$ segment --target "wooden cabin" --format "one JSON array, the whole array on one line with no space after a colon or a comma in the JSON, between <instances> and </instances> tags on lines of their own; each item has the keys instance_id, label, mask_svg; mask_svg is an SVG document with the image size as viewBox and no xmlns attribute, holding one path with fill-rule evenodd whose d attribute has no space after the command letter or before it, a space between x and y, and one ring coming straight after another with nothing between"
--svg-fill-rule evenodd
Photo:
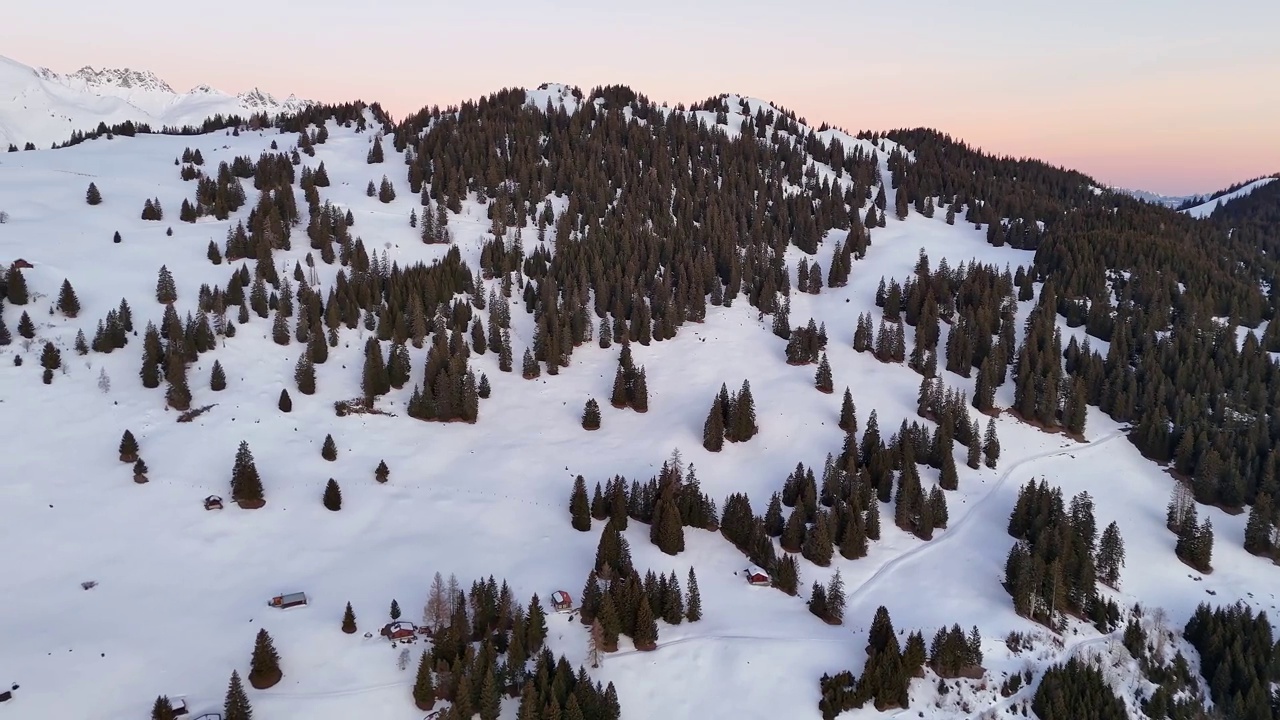
<instances>
[{"instance_id":1,"label":"wooden cabin","mask_svg":"<svg viewBox=\"0 0 1280 720\"><path fill-rule=\"evenodd\" d=\"M555 612L568 612L572 610L573 606L573 601L572 597L567 591L561 590L557 590L552 593L551 598L552 607Z\"/></svg>"},{"instance_id":2,"label":"wooden cabin","mask_svg":"<svg viewBox=\"0 0 1280 720\"><path fill-rule=\"evenodd\" d=\"M393 641L417 639L417 628L412 622L406 621L395 621L387 624L380 630L380 635Z\"/></svg>"},{"instance_id":3,"label":"wooden cabin","mask_svg":"<svg viewBox=\"0 0 1280 720\"><path fill-rule=\"evenodd\" d=\"M763 586L768 586L772 583L770 576L762 570L755 567L749 567L744 572L747 582L752 585Z\"/></svg>"},{"instance_id":4,"label":"wooden cabin","mask_svg":"<svg viewBox=\"0 0 1280 720\"><path fill-rule=\"evenodd\" d=\"M286 594L278 595L272 598L268 604L270 607L283 608L288 608L308 605L308 598L304 592L298 592Z\"/></svg>"}]
</instances>

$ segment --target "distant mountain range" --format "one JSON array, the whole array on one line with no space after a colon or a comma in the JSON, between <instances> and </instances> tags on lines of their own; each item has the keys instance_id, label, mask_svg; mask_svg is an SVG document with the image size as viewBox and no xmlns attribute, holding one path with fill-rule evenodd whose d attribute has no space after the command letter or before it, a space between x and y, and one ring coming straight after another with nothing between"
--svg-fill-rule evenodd
<instances>
[{"instance_id":1,"label":"distant mountain range","mask_svg":"<svg viewBox=\"0 0 1280 720\"><path fill-rule=\"evenodd\" d=\"M290 95L282 100L258 89L232 95L201 84L184 93L177 92L165 81L149 71L109 68L97 69L87 66L66 76L45 68L37 68L0 56L0 151L13 144L21 148L30 143L41 149L68 139L74 131L91 131L101 122L109 125L130 121L149 124L157 130L165 126L195 125L214 115L293 112L315 103Z\"/></svg>"}]
</instances>

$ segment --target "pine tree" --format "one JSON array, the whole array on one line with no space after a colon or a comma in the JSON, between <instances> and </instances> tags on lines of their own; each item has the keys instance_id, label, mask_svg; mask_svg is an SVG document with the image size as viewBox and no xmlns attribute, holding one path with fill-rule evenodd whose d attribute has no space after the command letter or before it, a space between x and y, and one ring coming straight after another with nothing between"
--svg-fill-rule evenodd
<instances>
[{"instance_id":1,"label":"pine tree","mask_svg":"<svg viewBox=\"0 0 1280 720\"><path fill-rule=\"evenodd\" d=\"M827 612L824 619L833 624L842 624L843 620L846 602L846 595L843 580L839 568L834 572L826 588L826 596Z\"/></svg>"},{"instance_id":2,"label":"pine tree","mask_svg":"<svg viewBox=\"0 0 1280 720\"><path fill-rule=\"evenodd\" d=\"M996 433L994 419L989 419L987 426L983 446L986 467L993 469L996 467L1000 453L1000 445Z\"/></svg>"},{"instance_id":3,"label":"pine tree","mask_svg":"<svg viewBox=\"0 0 1280 720\"><path fill-rule=\"evenodd\" d=\"M22 312L17 325L17 329L20 336L29 340L34 338L35 334L35 329L34 324L26 311Z\"/></svg>"},{"instance_id":4,"label":"pine tree","mask_svg":"<svg viewBox=\"0 0 1280 720\"><path fill-rule=\"evenodd\" d=\"M153 705L151 716L151 720L176 720L171 703L168 697L163 695L157 697Z\"/></svg>"},{"instance_id":5,"label":"pine tree","mask_svg":"<svg viewBox=\"0 0 1280 720\"><path fill-rule=\"evenodd\" d=\"M294 377L299 392L305 395L313 395L316 391L316 372L310 352L305 352L300 355L296 365ZM317 344L323 348L324 342L315 343L313 339L313 344Z\"/></svg>"},{"instance_id":6,"label":"pine tree","mask_svg":"<svg viewBox=\"0 0 1280 720\"><path fill-rule=\"evenodd\" d=\"M282 389L279 397L278 404L279 410L286 413L291 412L292 408L292 401L286 389Z\"/></svg>"},{"instance_id":7,"label":"pine tree","mask_svg":"<svg viewBox=\"0 0 1280 720\"><path fill-rule=\"evenodd\" d=\"M331 435L332 434L327 434L322 446L321 453L322 458L328 461L335 461L337 458L337 451L336 444Z\"/></svg>"},{"instance_id":8,"label":"pine tree","mask_svg":"<svg viewBox=\"0 0 1280 720\"><path fill-rule=\"evenodd\" d=\"M635 621L635 631L632 637L636 650L647 651L657 649L658 628L650 605L647 596L642 594L637 605Z\"/></svg>"},{"instance_id":9,"label":"pine tree","mask_svg":"<svg viewBox=\"0 0 1280 720\"><path fill-rule=\"evenodd\" d=\"M732 430L732 439L736 442L745 442L751 439L758 431L753 399L748 381L744 380L743 384L733 403L731 422Z\"/></svg>"},{"instance_id":10,"label":"pine tree","mask_svg":"<svg viewBox=\"0 0 1280 720\"><path fill-rule=\"evenodd\" d=\"M215 392L224 390L227 384L226 380L225 373L219 361L215 360L211 373L210 382L210 389Z\"/></svg>"},{"instance_id":11,"label":"pine tree","mask_svg":"<svg viewBox=\"0 0 1280 720\"><path fill-rule=\"evenodd\" d=\"M6 297L9 303L15 306L27 305L29 298L29 293L22 270L15 263L10 265L5 276Z\"/></svg>"},{"instance_id":12,"label":"pine tree","mask_svg":"<svg viewBox=\"0 0 1280 720\"><path fill-rule=\"evenodd\" d=\"M389 614L392 621L398 620L401 616L401 609L397 601L393 599L390 605Z\"/></svg>"},{"instance_id":13,"label":"pine tree","mask_svg":"<svg viewBox=\"0 0 1280 720\"><path fill-rule=\"evenodd\" d=\"M821 392L829 394L833 392L833 381L831 369L825 353L823 353L820 360L815 376L815 387Z\"/></svg>"},{"instance_id":14,"label":"pine tree","mask_svg":"<svg viewBox=\"0 0 1280 720\"><path fill-rule=\"evenodd\" d=\"M850 390L846 387L844 392L839 419L838 427L848 433L857 432L857 425L856 408L854 404Z\"/></svg>"},{"instance_id":15,"label":"pine tree","mask_svg":"<svg viewBox=\"0 0 1280 720\"><path fill-rule=\"evenodd\" d=\"M431 664L431 654L430 650L424 650L420 658L417 670L416 677L412 692L413 699L416 707L422 711L430 711L436 703L436 692L433 681L433 676Z\"/></svg>"},{"instance_id":16,"label":"pine tree","mask_svg":"<svg viewBox=\"0 0 1280 720\"><path fill-rule=\"evenodd\" d=\"M91 182L88 187L86 194L86 201L88 205L95 206L101 204L103 199L101 194L95 183Z\"/></svg>"},{"instance_id":17,"label":"pine tree","mask_svg":"<svg viewBox=\"0 0 1280 720\"><path fill-rule=\"evenodd\" d=\"M587 400L585 406L581 424L584 429L589 431L598 430L601 425L601 415L599 406L596 400L592 398Z\"/></svg>"},{"instance_id":18,"label":"pine tree","mask_svg":"<svg viewBox=\"0 0 1280 720\"><path fill-rule=\"evenodd\" d=\"M252 720L253 716L252 709L237 671L233 670L224 702L222 720Z\"/></svg>"},{"instance_id":19,"label":"pine tree","mask_svg":"<svg viewBox=\"0 0 1280 720\"><path fill-rule=\"evenodd\" d=\"M255 641L248 678L250 685L257 689L264 689L274 686L282 679L283 674L279 666L279 656L267 631L264 627L258 631Z\"/></svg>"},{"instance_id":20,"label":"pine tree","mask_svg":"<svg viewBox=\"0 0 1280 720\"><path fill-rule=\"evenodd\" d=\"M239 446L233 467L231 482L231 498L244 508L251 509L261 507L263 503L263 487L250 450L247 442L242 441Z\"/></svg>"},{"instance_id":21,"label":"pine tree","mask_svg":"<svg viewBox=\"0 0 1280 720\"><path fill-rule=\"evenodd\" d=\"M718 396L714 399L704 426L703 447L710 452L718 452L722 450L725 437L724 416L724 409L721 405L720 397Z\"/></svg>"},{"instance_id":22,"label":"pine tree","mask_svg":"<svg viewBox=\"0 0 1280 720\"><path fill-rule=\"evenodd\" d=\"M689 622L694 622L699 621L702 616L700 593L694 568L691 565L687 580L687 586L685 616Z\"/></svg>"},{"instance_id":23,"label":"pine tree","mask_svg":"<svg viewBox=\"0 0 1280 720\"><path fill-rule=\"evenodd\" d=\"M1106 527L1101 536L1098 546L1094 563L1099 581L1114 589L1119 589L1120 573L1120 568L1125 565L1125 553L1124 546L1117 523L1113 521Z\"/></svg>"},{"instance_id":24,"label":"pine tree","mask_svg":"<svg viewBox=\"0 0 1280 720\"><path fill-rule=\"evenodd\" d=\"M163 264L158 273L156 289L156 298L159 303L164 304L171 304L177 301L177 291L175 282L171 272Z\"/></svg>"},{"instance_id":25,"label":"pine tree","mask_svg":"<svg viewBox=\"0 0 1280 720\"><path fill-rule=\"evenodd\" d=\"M327 483L323 494L322 501L325 508L331 511L337 511L341 510L342 504L342 497L340 488L336 480L330 478Z\"/></svg>"},{"instance_id":26,"label":"pine tree","mask_svg":"<svg viewBox=\"0 0 1280 720\"><path fill-rule=\"evenodd\" d=\"M125 430L121 439L118 450L120 461L124 463L134 463L138 458L139 446L133 434L129 430Z\"/></svg>"},{"instance_id":27,"label":"pine tree","mask_svg":"<svg viewBox=\"0 0 1280 720\"><path fill-rule=\"evenodd\" d=\"M390 472L389 468L383 459L379 463L375 471L375 480L380 483L385 483L388 481Z\"/></svg>"},{"instance_id":28,"label":"pine tree","mask_svg":"<svg viewBox=\"0 0 1280 720\"><path fill-rule=\"evenodd\" d=\"M351 603L347 601L342 620L341 628L344 633L349 634L354 634L357 630L356 618Z\"/></svg>"},{"instance_id":29,"label":"pine tree","mask_svg":"<svg viewBox=\"0 0 1280 720\"><path fill-rule=\"evenodd\" d=\"M146 472L147 473L149 469L141 457L135 463L133 468L134 476L134 481L138 483L143 483L147 482Z\"/></svg>"},{"instance_id":30,"label":"pine tree","mask_svg":"<svg viewBox=\"0 0 1280 720\"><path fill-rule=\"evenodd\" d=\"M1260 492L1250 510L1244 533L1244 549L1252 554L1262 556L1269 556L1275 551L1274 538L1274 521L1275 513L1271 496L1266 492Z\"/></svg>"},{"instance_id":31,"label":"pine tree","mask_svg":"<svg viewBox=\"0 0 1280 720\"><path fill-rule=\"evenodd\" d=\"M590 506L586 491L585 481L582 475L578 475L575 480L570 501L571 524L574 529L583 532L588 532L591 528Z\"/></svg>"},{"instance_id":32,"label":"pine tree","mask_svg":"<svg viewBox=\"0 0 1280 720\"><path fill-rule=\"evenodd\" d=\"M75 318L78 314L81 307L77 296L69 281L64 279L57 302L57 307L67 318Z\"/></svg>"}]
</instances>

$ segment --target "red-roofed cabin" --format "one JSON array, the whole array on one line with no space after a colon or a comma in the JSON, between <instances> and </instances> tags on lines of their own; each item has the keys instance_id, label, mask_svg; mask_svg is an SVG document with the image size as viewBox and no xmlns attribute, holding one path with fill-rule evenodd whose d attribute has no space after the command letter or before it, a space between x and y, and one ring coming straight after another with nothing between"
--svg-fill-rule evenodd
<instances>
[{"instance_id":1,"label":"red-roofed cabin","mask_svg":"<svg viewBox=\"0 0 1280 720\"><path fill-rule=\"evenodd\" d=\"M767 586L771 584L770 576L762 570L753 567L745 570L745 575L749 584L754 585Z\"/></svg>"},{"instance_id":2,"label":"red-roofed cabin","mask_svg":"<svg viewBox=\"0 0 1280 720\"><path fill-rule=\"evenodd\" d=\"M572 610L573 604L572 597L566 591L558 590L551 594L551 601L553 608L556 612L567 612Z\"/></svg>"}]
</instances>

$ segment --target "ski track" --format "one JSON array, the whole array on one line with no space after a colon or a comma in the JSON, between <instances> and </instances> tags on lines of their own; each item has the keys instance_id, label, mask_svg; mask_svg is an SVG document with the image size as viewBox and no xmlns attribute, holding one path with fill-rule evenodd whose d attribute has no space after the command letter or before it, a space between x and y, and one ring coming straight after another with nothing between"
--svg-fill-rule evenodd
<instances>
[{"instance_id":1,"label":"ski track","mask_svg":"<svg viewBox=\"0 0 1280 720\"><path fill-rule=\"evenodd\" d=\"M963 517L937 538L923 543L897 556L884 564L847 596L847 602L851 603L861 596L888 573L905 563L943 544L961 533L964 528L969 526L969 520L975 516L984 505L988 503L1007 482L1013 474L1028 465L1051 458L1076 453L1089 452L1125 434L1123 430L1117 430L1081 445L1036 453L1020 459L1008 467L997 479L988 492L981 497Z\"/></svg>"}]
</instances>

